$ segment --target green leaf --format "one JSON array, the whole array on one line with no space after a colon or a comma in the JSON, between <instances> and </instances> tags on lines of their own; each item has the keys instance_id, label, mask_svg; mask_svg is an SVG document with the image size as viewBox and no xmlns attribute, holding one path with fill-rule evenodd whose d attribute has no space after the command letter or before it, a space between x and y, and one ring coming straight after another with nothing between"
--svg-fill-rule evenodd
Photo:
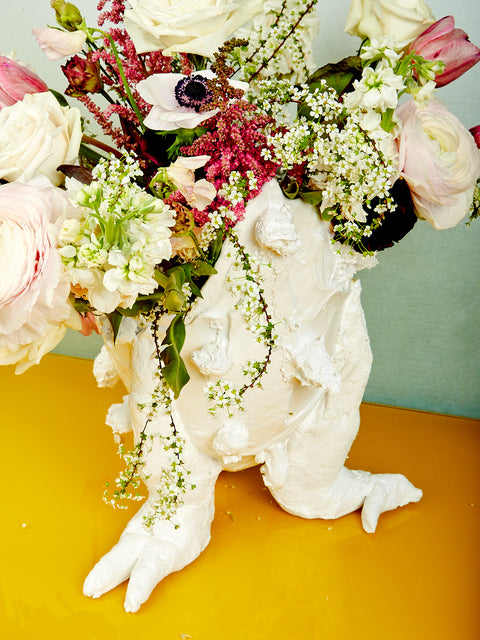
<instances>
[{"instance_id":1,"label":"green leaf","mask_svg":"<svg viewBox=\"0 0 480 640\"><path fill-rule=\"evenodd\" d=\"M176 289L172 289L167 292L163 301L163 307L168 311L172 313L180 313L182 310L185 303L185 297L181 291Z\"/></svg>"},{"instance_id":2,"label":"green leaf","mask_svg":"<svg viewBox=\"0 0 480 640\"><path fill-rule=\"evenodd\" d=\"M129 317L135 317L139 315L140 311L140 307L137 300L130 308L124 308L118 309L118 314L119 312L122 316Z\"/></svg>"},{"instance_id":3,"label":"green leaf","mask_svg":"<svg viewBox=\"0 0 480 640\"><path fill-rule=\"evenodd\" d=\"M191 264L191 270L192 276L196 277L200 277L213 275L217 273L216 269L208 262L202 260L198 260Z\"/></svg>"},{"instance_id":4,"label":"green leaf","mask_svg":"<svg viewBox=\"0 0 480 640\"><path fill-rule=\"evenodd\" d=\"M105 315L109 321L112 328L114 339L114 343L118 335L119 330L122 319L122 314L116 310L111 313Z\"/></svg>"},{"instance_id":5,"label":"green leaf","mask_svg":"<svg viewBox=\"0 0 480 640\"><path fill-rule=\"evenodd\" d=\"M316 206L322 203L322 192L318 191L301 191L300 194L301 199L305 202L311 205Z\"/></svg>"},{"instance_id":6,"label":"green leaf","mask_svg":"<svg viewBox=\"0 0 480 640\"><path fill-rule=\"evenodd\" d=\"M320 212L320 215L322 219L329 222L330 221L335 217L335 210L334 208L330 208Z\"/></svg>"},{"instance_id":7,"label":"green leaf","mask_svg":"<svg viewBox=\"0 0 480 640\"><path fill-rule=\"evenodd\" d=\"M355 78L361 77L362 69L361 58L358 56L349 56L336 63L329 63L320 68L308 78L307 83L313 88L321 87L320 83L322 79L326 81L328 85L334 89L339 96L344 92Z\"/></svg>"},{"instance_id":8,"label":"green leaf","mask_svg":"<svg viewBox=\"0 0 480 640\"><path fill-rule=\"evenodd\" d=\"M389 108L382 114L381 127L388 133L390 133L393 129L395 125L395 123L393 120L394 109L390 108Z\"/></svg>"},{"instance_id":9,"label":"green leaf","mask_svg":"<svg viewBox=\"0 0 480 640\"><path fill-rule=\"evenodd\" d=\"M287 198L292 199L296 198L299 194L299 183L295 180L290 180L287 184L287 182L282 183L281 187L284 194Z\"/></svg>"},{"instance_id":10,"label":"green leaf","mask_svg":"<svg viewBox=\"0 0 480 640\"><path fill-rule=\"evenodd\" d=\"M161 357L164 364L162 373L167 384L174 394L174 398L178 398L181 390L189 380L190 378L184 362L180 354L182 348L185 340L186 333L183 314L179 314L174 317L167 330L162 344L167 346L161 353Z\"/></svg>"},{"instance_id":11,"label":"green leaf","mask_svg":"<svg viewBox=\"0 0 480 640\"><path fill-rule=\"evenodd\" d=\"M63 94L53 89L49 89L49 92L55 97L61 107L68 107L69 105L68 101L66 99Z\"/></svg>"},{"instance_id":12,"label":"green leaf","mask_svg":"<svg viewBox=\"0 0 480 640\"><path fill-rule=\"evenodd\" d=\"M99 160L107 157L97 152L89 146L82 142L80 145L79 153L79 157L87 160L95 165L98 164Z\"/></svg>"},{"instance_id":13,"label":"green leaf","mask_svg":"<svg viewBox=\"0 0 480 640\"><path fill-rule=\"evenodd\" d=\"M165 289L169 281L169 279L167 275L163 272L158 269L155 269L154 274L154 278L159 285L163 288Z\"/></svg>"},{"instance_id":14,"label":"green leaf","mask_svg":"<svg viewBox=\"0 0 480 640\"><path fill-rule=\"evenodd\" d=\"M223 242L224 230L220 228L215 239L211 242L209 249L209 256L211 264L215 264L219 257L223 246Z\"/></svg>"}]
</instances>

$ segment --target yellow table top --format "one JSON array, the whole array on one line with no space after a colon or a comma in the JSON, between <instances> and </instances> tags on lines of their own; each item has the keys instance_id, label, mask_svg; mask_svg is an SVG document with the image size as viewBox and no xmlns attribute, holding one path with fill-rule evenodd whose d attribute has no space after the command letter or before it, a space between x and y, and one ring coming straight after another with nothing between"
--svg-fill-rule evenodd
<instances>
[{"instance_id":1,"label":"yellow table top","mask_svg":"<svg viewBox=\"0 0 480 640\"><path fill-rule=\"evenodd\" d=\"M123 612L125 584L96 601L82 595L82 582L93 564L115 543L132 511L113 510L102 502L103 482L114 479L122 466L103 418L110 403L119 401L123 389L97 390L90 361L52 355L22 376L14 376L11 368L0 368L2 395L2 495L0 632L11 640L35 639L110 640L154 637L163 640L353 640L477 640L479 636L480 550L480 421L363 404L362 425L347 465L375 472L402 472L425 493L421 502L381 515L376 535L363 533L358 512L335 521L305 520L284 513L264 488L257 468L238 473L223 473L217 483L216 512L210 546L192 565L164 580L136 615Z\"/></svg>"}]
</instances>

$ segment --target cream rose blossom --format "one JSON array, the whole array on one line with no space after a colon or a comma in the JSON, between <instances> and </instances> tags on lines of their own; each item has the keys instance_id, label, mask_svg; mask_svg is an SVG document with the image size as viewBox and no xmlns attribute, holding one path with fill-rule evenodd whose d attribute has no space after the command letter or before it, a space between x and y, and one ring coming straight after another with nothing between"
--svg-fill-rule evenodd
<instances>
[{"instance_id":1,"label":"cream rose blossom","mask_svg":"<svg viewBox=\"0 0 480 640\"><path fill-rule=\"evenodd\" d=\"M238 29L263 10L263 0L235 0L231 1L219 0L161 0L129 0L130 10L125 11L124 17L125 27L134 44L138 53L160 50L166 55L171 55L175 52L191 53L211 57L214 51L227 40Z\"/></svg>"},{"instance_id":2,"label":"cream rose blossom","mask_svg":"<svg viewBox=\"0 0 480 640\"><path fill-rule=\"evenodd\" d=\"M22 100L0 110L0 178L10 182L16 181L25 183L37 175L45 175L56 187L64 181L64 175L56 170L59 165L73 163L77 157L82 135L80 111L76 108L61 107L50 92L27 94Z\"/></svg>"},{"instance_id":3,"label":"cream rose blossom","mask_svg":"<svg viewBox=\"0 0 480 640\"><path fill-rule=\"evenodd\" d=\"M422 0L352 0L345 30L350 34L362 38L376 38L381 39L386 36L397 42L408 43L421 34L427 27L436 21L429 6Z\"/></svg>"},{"instance_id":4,"label":"cream rose blossom","mask_svg":"<svg viewBox=\"0 0 480 640\"><path fill-rule=\"evenodd\" d=\"M54 223L62 213L65 199L53 188L42 189L13 182L0 187L0 286L0 364L16 364L16 373L21 373L32 365L39 362L42 356L58 344L66 330L65 322L77 315L68 302L70 284L65 278L61 259L55 247Z\"/></svg>"},{"instance_id":5,"label":"cream rose blossom","mask_svg":"<svg viewBox=\"0 0 480 640\"><path fill-rule=\"evenodd\" d=\"M417 214L438 229L443 229L455 226L468 212L471 204L475 183L480 174L480 156L473 137L460 122L440 101L433 99L419 107L413 99L408 99L397 111L401 126L399 142L400 154L400 164L402 175L408 184Z\"/></svg>"}]
</instances>

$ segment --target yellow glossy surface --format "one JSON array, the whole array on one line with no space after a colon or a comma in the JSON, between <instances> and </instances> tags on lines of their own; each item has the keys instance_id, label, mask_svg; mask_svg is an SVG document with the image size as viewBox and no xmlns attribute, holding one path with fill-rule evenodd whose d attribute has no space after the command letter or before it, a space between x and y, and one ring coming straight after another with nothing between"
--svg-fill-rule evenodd
<instances>
[{"instance_id":1,"label":"yellow glossy surface","mask_svg":"<svg viewBox=\"0 0 480 640\"><path fill-rule=\"evenodd\" d=\"M124 584L96 601L82 596L82 581L96 560L113 545L133 511L113 511L101 501L103 482L114 478L119 468L111 434L103 422L108 405L121 397L123 390L97 390L89 361L52 355L19 378L10 368L0 368L2 395L2 502L0 592L0 632L10 640L36 639L109 640L140 638L211 640L362 640L477 640L480 636L478 606L480 566L480 422L370 405L362 406L363 422L348 465L376 472L402 472L425 492L421 502L381 516L376 535L363 533L358 512L335 521L307 521L282 512L263 487L258 469L222 474L217 484L217 509L210 546L195 563L161 583L137 615L123 612Z\"/></svg>"}]
</instances>

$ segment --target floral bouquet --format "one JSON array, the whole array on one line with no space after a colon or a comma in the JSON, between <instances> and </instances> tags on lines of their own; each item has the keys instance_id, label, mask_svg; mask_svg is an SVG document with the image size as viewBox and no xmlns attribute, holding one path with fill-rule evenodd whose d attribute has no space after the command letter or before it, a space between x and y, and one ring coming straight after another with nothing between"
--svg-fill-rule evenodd
<instances>
[{"instance_id":1,"label":"floral bouquet","mask_svg":"<svg viewBox=\"0 0 480 640\"><path fill-rule=\"evenodd\" d=\"M238 237L237 224L244 219L247 203L259 195L267 182L276 181L287 198L305 200L329 226L334 250L369 256L398 242L422 218L439 230L454 226L468 214L474 219L479 212L480 126L468 132L437 98L437 89L455 80L480 60L480 51L449 16L437 21L423 0L352 0L346 31L359 38L357 54L317 67L311 52L317 28L316 0L239 0L231 4L205 0L187 4L182 0L98 0L98 26L89 26L76 6L63 0L51 0L58 26L33 29L40 47L51 60L64 60L62 69L69 83L64 95L50 88L25 64L3 55L0 59L0 364L12 364L20 374L58 344L69 326L87 335L98 330L99 317L106 318L115 338L125 317L153 323L168 318L164 340L157 344L158 368L164 391L158 402L178 397L190 378L182 357L186 318L209 278L215 278L215 266L226 240L234 247L244 282L237 285L245 316L269 353L263 363L255 363L245 390L261 382L275 344L274 329L254 266ZM79 101L105 134L95 135L73 100Z\"/></svg>"}]
</instances>

